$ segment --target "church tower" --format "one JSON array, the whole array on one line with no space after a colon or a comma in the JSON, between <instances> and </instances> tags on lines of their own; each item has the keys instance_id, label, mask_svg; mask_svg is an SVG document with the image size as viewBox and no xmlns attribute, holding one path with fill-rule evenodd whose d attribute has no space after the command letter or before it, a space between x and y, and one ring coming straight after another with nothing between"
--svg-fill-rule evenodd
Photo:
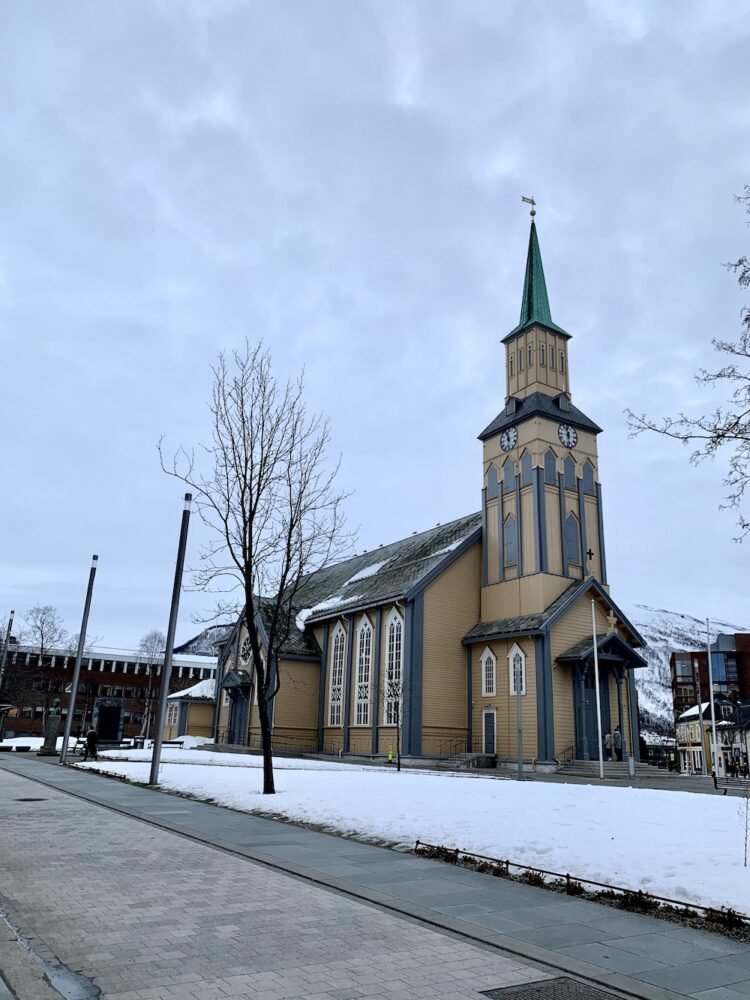
<instances>
[{"instance_id":1,"label":"church tower","mask_svg":"<svg viewBox=\"0 0 750 1000\"><path fill-rule=\"evenodd\" d=\"M572 403L568 346L572 336L552 320L533 209L519 322L502 341L505 346L505 408L479 436L483 444L483 531L481 619L487 621L541 613L575 581L591 575L605 587L607 583L597 445L598 426Z\"/></svg>"}]
</instances>

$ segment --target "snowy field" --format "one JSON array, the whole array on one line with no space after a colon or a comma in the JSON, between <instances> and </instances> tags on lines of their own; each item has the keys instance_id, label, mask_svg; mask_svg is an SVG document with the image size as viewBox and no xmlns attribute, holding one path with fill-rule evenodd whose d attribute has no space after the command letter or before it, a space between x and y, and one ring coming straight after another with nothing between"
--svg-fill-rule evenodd
<instances>
[{"instance_id":1,"label":"snowy field","mask_svg":"<svg viewBox=\"0 0 750 1000\"><path fill-rule=\"evenodd\" d=\"M261 796L261 757L165 748L160 776L161 786L236 809L313 824L341 833L411 847L417 839L637 889L642 888L656 894L713 906L730 906L750 914L750 869L743 866L744 840L743 801L737 798L623 787L523 782L482 777L394 770L326 762L279 759L275 762L277 795ZM116 760L111 752L94 764L77 764L147 783L150 752L128 752L133 761Z\"/></svg>"}]
</instances>

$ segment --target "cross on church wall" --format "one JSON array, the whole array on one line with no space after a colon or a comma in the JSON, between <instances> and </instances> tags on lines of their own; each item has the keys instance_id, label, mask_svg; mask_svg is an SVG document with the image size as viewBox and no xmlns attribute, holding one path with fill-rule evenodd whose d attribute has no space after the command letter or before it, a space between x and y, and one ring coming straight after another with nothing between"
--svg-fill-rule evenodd
<instances>
[{"instance_id":1,"label":"cross on church wall","mask_svg":"<svg viewBox=\"0 0 750 1000\"><path fill-rule=\"evenodd\" d=\"M607 619L608 628L610 632L615 632L618 622L615 615L613 611L610 610Z\"/></svg>"}]
</instances>

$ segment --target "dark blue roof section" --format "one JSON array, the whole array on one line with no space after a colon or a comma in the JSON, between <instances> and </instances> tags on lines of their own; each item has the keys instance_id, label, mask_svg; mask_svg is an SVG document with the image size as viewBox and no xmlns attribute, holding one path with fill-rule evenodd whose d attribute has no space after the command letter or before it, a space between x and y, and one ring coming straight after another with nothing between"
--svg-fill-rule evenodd
<instances>
[{"instance_id":1,"label":"dark blue roof section","mask_svg":"<svg viewBox=\"0 0 750 1000\"><path fill-rule=\"evenodd\" d=\"M603 430L576 407L568 402L566 410L558 404L559 397L553 397L541 392L535 392L522 399L516 399L515 411L511 413L504 410L479 435L479 440L485 440L499 433L507 427L520 423L538 416L543 416L562 423L568 424L581 430L598 434Z\"/></svg>"}]
</instances>

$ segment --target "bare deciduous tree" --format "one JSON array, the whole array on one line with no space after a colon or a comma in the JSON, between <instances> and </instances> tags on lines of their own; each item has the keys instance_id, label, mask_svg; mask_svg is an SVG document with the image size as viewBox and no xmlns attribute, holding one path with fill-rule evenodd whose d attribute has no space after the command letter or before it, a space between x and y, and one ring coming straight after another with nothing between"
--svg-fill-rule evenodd
<instances>
[{"instance_id":1,"label":"bare deciduous tree","mask_svg":"<svg viewBox=\"0 0 750 1000\"><path fill-rule=\"evenodd\" d=\"M650 431L695 447L689 459L695 464L713 457L726 445L733 449L723 483L727 490L724 507L737 509L741 538L750 532L750 520L739 510L750 483L750 306L741 310L741 332L737 341L712 340L715 350L729 358L726 364L714 371L700 369L695 376L697 383L709 386L724 385L729 393L728 401L714 410L698 417L690 417L683 413L658 420L626 410L631 436ZM750 288L750 258L743 256L725 266L737 275L740 288ZM750 217L750 186L746 186L743 194L736 198Z\"/></svg>"},{"instance_id":2,"label":"bare deciduous tree","mask_svg":"<svg viewBox=\"0 0 750 1000\"><path fill-rule=\"evenodd\" d=\"M51 679L49 674L50 658L53 650L65 650L69 642L68 635L62 619L56 609L49 605L42 606L38 605L29 610L25 616L26 629L23 640L31 647L37 655L36 675L41 679L42 715L43 725L46 721L51 699ZM28 679L35 673L32 667L28 675Z\"/></svg>"},{"instance_id":3,"label":"bare deciduous tree","mask_svg":"<svg viewBox=\"0 0 750 1000\"><path fill-rule=\"evenodd\" d=\"M153 629L145 634L141 639L139 645L139 653L147 659L146 667L147 679L147 685L145 697L145 708L141 733L146 739L149 737L152 711L152 703L154 695L154 686L153 681L159 665L163 663L166 645L166 635L158 629Z\"/></svg>"},{"instance_id":4,"label":"bare deciduous tree","mask_svg":"<svg viewBox=\"0 0 750 1000\"><path fill-rule=\"evenodd\" d=\"M159 446L162 469L191 488L199 515L211 531L211 540L201 553L202 567L194 573L197 586L223 594L217 605L217 614L245 614L257 682L257 702L263 757L263 794L275 793L270 708L279 688L278 654L289 636L293 621L295 596L302 576L328 564L348 547L350 540L344 530L342 506L345 496L334 486L339 464L329 465L330 424L320 415L309 416L305 407L302 375L280 386L273 375L270 355L263 347L246 343L243 350L221 355L213 368L213 392L209 408L212 420L211 442L199 448L202 459L197 459L195 451L182 448L169 462L165 460L162 441ZM263 656L256 623L262 606L267 646Z\"/></svg>"}]
</instances>

